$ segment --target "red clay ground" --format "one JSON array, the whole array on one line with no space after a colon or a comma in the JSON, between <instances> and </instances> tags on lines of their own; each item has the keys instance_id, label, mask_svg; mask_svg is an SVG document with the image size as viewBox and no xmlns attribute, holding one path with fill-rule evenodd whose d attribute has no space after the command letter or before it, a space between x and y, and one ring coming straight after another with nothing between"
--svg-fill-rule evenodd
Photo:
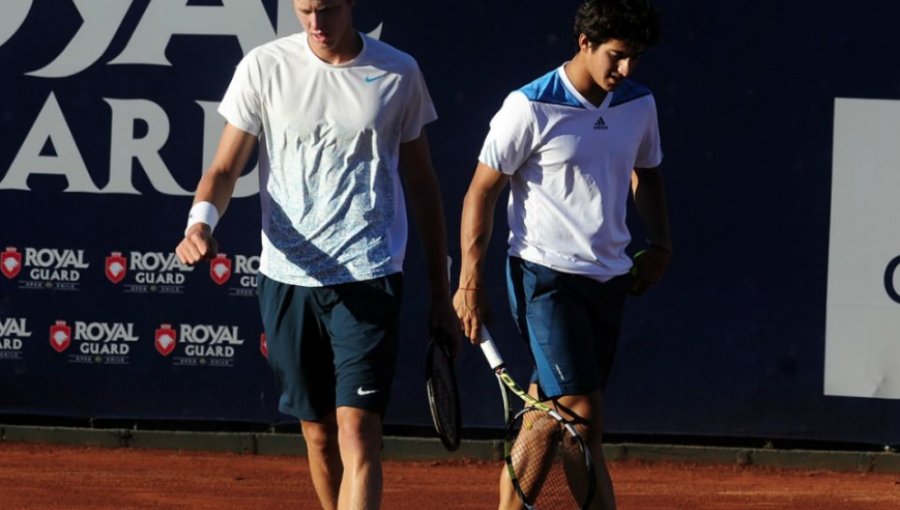
<instances>
[{"instance_id":1,"label":"red clay ground","mask_svg":"<svg viewBox=\"0 0 900 510\"><path fill-rule=\"evenodd\" d=\"M0 510L218 509L223 510L317 509L304 458L158 450L89 448L30 444L0 443ZM862 474L658 463L628 462L612 463L611 470L617 490L620 510L900 510L900 474ZM388 462L384 465L386 478L383 509L395 510L443 508L456 509L490 509L496 506L496 484L501 464L493 462Z\"/></svg>"}]
</instances>

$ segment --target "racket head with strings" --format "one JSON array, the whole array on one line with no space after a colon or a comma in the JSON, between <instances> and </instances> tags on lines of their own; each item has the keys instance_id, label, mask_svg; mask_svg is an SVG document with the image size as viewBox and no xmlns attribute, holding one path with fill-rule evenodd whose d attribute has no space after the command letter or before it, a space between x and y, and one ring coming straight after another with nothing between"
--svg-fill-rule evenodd
<instances>
[{"instance_id":1,"label":"racket head with strings","mask_svg":"<svg viewBox=\"0 0 900 510\"><path fill-rule=\"evenodd\" d=\"M461 409L453 357L449 349L449 338L440 332L434 332L428 346L426 356L426 389L431 417L436 431L444 447L449 451L455 451L459 447L461 439Z\"/></svg>"},{"instance_id":2,"label":"racket head with strings","mask_svg":"<svg viewBox=\"0 0 900 510\"><path fill-rule=\"evenodd\" d=\"M525 403L525 407L508 422L504 443L505 461L510 478L517 493L526 508L546 510L580 508L585 509L589 507L596 491L595 472L589 449L575 427L552 408L528 394L515 381L506 370L504 361L486 328L480 330L480 347L488 362L507 391L513 393Z\"/></svg>"},{"instance_id":3,"label":"racket head with strings","mask_svg":"<svg viewBox=\"0 0 900 510\"><path fill-rule=\"evenodd\" d=\"M596 488L594 468L588 448L574 426L563 419L559 414L535 407L527 406L515 415L508 425L504 444L506 465L512 483L520 499L528 509L552 510L571 509L587 509L592 502Z\"/></svg>"}]
</instances>

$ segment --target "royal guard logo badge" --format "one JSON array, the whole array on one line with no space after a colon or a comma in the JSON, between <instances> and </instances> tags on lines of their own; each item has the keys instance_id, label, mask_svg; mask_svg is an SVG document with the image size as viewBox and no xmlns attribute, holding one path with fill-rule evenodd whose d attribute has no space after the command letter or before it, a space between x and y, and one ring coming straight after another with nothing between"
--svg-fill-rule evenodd
<instances>
[{"instance_id":1,"label":"royal guard logo badge","mask_svg":"<svg viewBox=\"0 0 900 510\"><path fill-rule=\"evenodd\" d=\"M56 321L56 323L50 327L50 343L54 350L61 353L69 347L71 343L71 326L66 325L65 321Z\"/></svg>"},{"instance_id":2,"label":"royal guard logo badge","mask_svg":"<svg viewBox=\"0 0 900 510\"><path fill-rule=\"evenodd\" d=\"M127 272L127 263L126 259L121 252L112 252L105 260L105 276L114 284L119 284L125 276Z\"/></svg>"},{"instance_id":3,"label":"royal guard logo badge","mask_svg":"<svg viewBox=\"0 0 900 510\"><path fill-rule=\"evenodd\" d=\"M210 263L210 276L213 281L219 285L223 285L230 279L232 272L232 263L230 259L225 256L225 254L218 254Z\"/></svg>"},{"instance_id":4,"label":"royal guard logo badge","mask_svg":"<svg viewBox=\"0 0 900 510\"><path fill-rule=\"evenodd\" d=\"M268 359L268 350L266 334L262 333L260 336L260 350L264 358Z\"/></svg>"},{"instance_id":5,"label":"royal guard logo badge","mask_svg":"<svg viewBox=\"0 0 900 510\"><path fill-rule=\"evenodd\" d=\"M175 330L168 324L163 324L156 330L155 337L155 347L160 354L167 357L175 348L177 341L177 335Z\"/></svg>"},{"instance_id":6,"label":"royal guard logo badge","mask_svg":"<svg viewBox=\"0 0 900 510\"><path fill-rule=\"evenodd\" d=\"M22 266L22 254L18 252L15 247L7 247L3 253L0 253L0 271L9 279L15 278L21 270Z\"/></svg>"}]
</instances>

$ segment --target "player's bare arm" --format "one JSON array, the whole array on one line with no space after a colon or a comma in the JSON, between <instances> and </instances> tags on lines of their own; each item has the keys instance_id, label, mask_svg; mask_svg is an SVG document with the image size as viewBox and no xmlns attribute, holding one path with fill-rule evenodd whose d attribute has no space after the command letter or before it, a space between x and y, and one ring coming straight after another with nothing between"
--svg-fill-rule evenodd
<instances>
[{"instance_id":1,"label":"player's bare arm","mask_svg":"<svg viewBox=\"0 0 900 510\"><path fill-rule=\"evenodd\" d=\"M659 282L662 278L669 264L672 254L672 244L666 197L662 175L658 168L646 169L635 168L632 177L632 191L636 210L642 220L647 236L648 248L638 262L637 280L636 285L641 290L648 285Z\"/></svg>"},{"instance_id":2,"label":"player's bare arm","mask_svg":"<svg viewBox=\"0 0 900 510\"><path fill-rule=\"evenodd\" d=\"M400 144L399 165L404 183L406 198L425 252L431 298L431 305L429 327L443 329L453 341L450 346L454 354L458 351L458 323L451 304L448 278L447 257L448 252L446 226L438 180L431 163L430 150L424 128L420 137L412 141Z\"/></svg>"},{"instance_id":3,"label":"player's bare arm","mask_svg":"<svg viewBox=\"0 0 900 510\"><path fill-rule=\"evenodd\" d=\"M257 142L257 137L226 123L212 164L202 177L195 193L194 204L205 202L212 203L219 218L224 213L232 195L236 183L247 163ZM185 232L185 236L176 248L176 253L182 263L193 265L212 258L217 254L217 243L212 234L212 226L204 222L198 222L190 226Z\"/></svg>"},{"instance_id":4,"label":"player's bare arm","mask_svg":"<svg viewBox=\"0 0 900 510\"><path fill-rule=\"evenodd\" d=\"M479 162L464 200L461 223L460 246L462 255L459 285L454 297L453 303L465 335L474 343L478 343L478 335L487 310L487 304L483 289L483 266L492 232L495 207L500 193L508 183L510 177L484 164Z\"/></svg>"}]
</instances>

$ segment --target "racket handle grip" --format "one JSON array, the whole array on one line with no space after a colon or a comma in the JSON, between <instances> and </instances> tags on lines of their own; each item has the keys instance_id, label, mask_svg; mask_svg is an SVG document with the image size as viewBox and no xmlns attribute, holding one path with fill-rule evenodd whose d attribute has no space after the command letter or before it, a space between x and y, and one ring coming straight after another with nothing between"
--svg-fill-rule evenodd
<instances>
[{"instance_id":1,"label":"racket handle grip","mask_svg":"<svg viewBox=\"0 0 900 510\"><path fill-rule=\"evenodd\" d=\"M503 366L504 362L495 345L491 336L486 327L482 326L480 330L480 341L479 345L484 355L492 369L497 370Z\"/></svg>"}]
</instances>

